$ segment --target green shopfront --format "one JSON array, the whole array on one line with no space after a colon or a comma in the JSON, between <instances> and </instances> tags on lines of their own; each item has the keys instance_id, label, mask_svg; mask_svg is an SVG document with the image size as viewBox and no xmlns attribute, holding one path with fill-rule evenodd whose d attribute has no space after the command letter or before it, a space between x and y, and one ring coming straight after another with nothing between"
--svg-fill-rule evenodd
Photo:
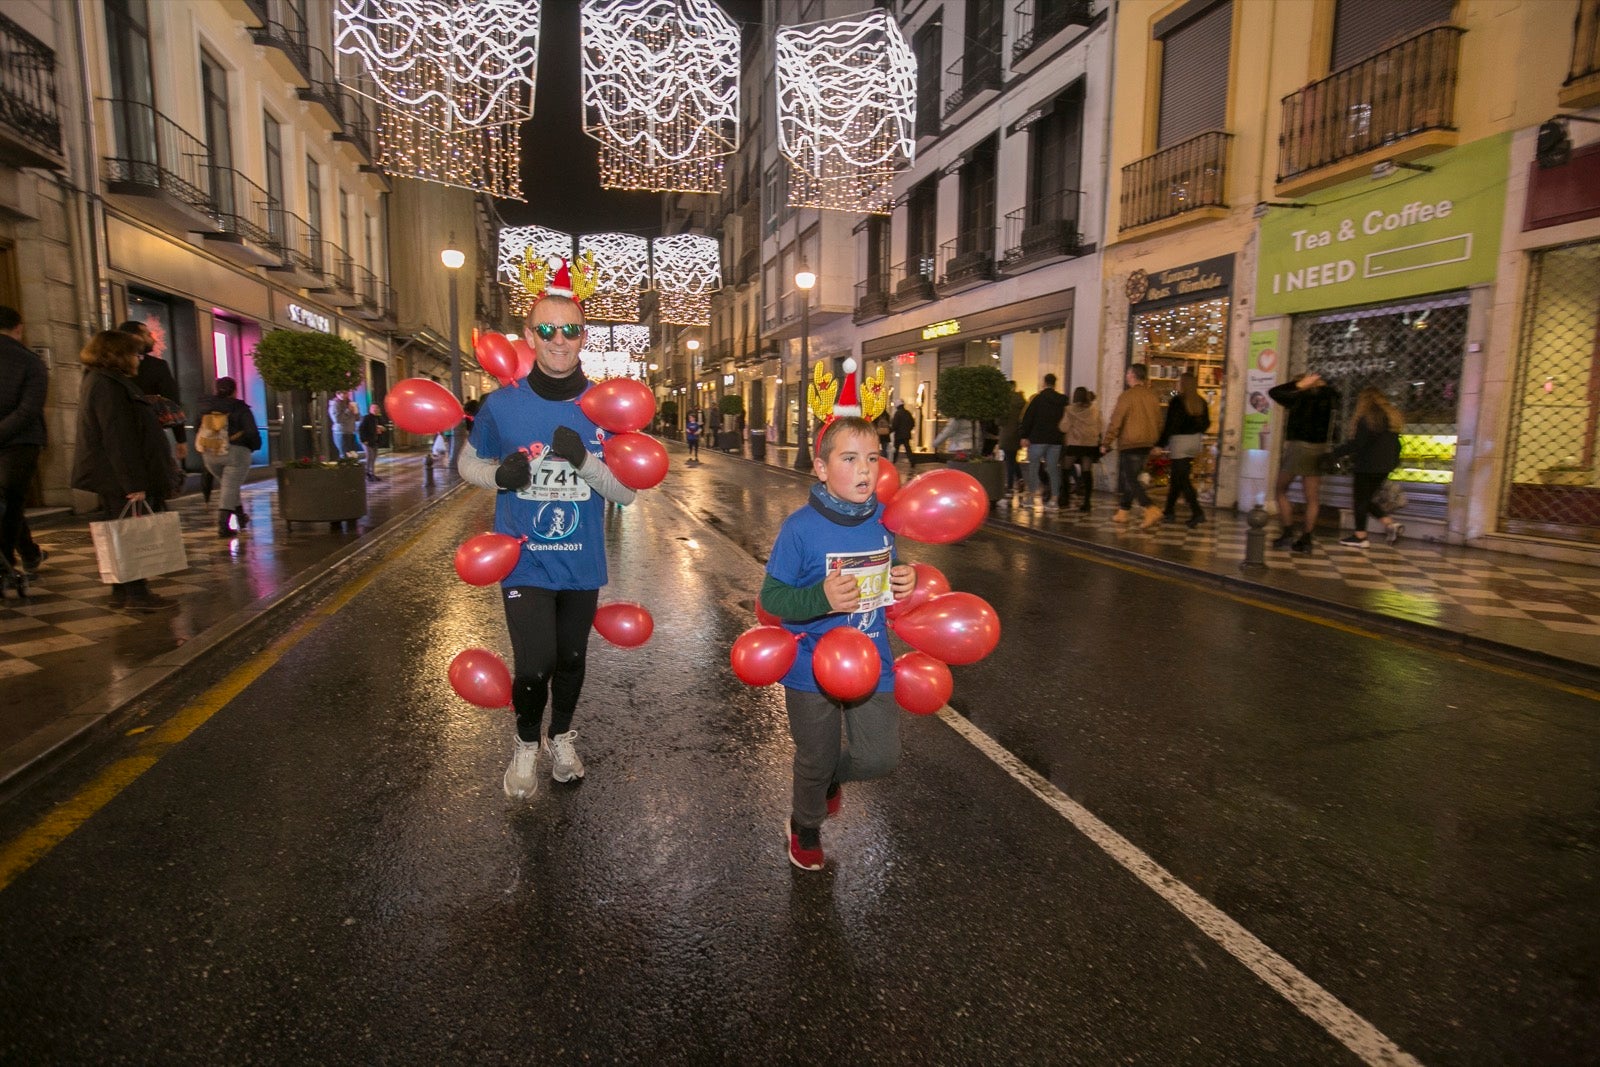
<instances>
[{"instance_id":1,"label":"green shopfront","mask_svg":"<svg viewBox=\"0 0 1600 1067\"><path fill-rule=\"evenodd\" d=\"M1463 397L1477 393L1491 284L1495 277L1504 209L1509 137L1497 135L1429 157L1426 164L1400 164L1374 170L1373 177L1308 194L1291 205L1271 205L1262 223L1251 346L1287 356L1248 372L1253 391L1315 370L1337 386L1343 396L1334 437L1343 439L1359 391L1377 386L1405 415L1400 466L1391 477L1403 483L1409 500L1403 515L1423 532L1445 537L1464 522L1468 506L1457 478L1470 460L1462 440ZM1349 479L1332 478L1323 498L1330 506L1349 507ZM1255 427L1260 448L1277 451L1266 425L1277 422L1273 411Z\"/></svg>"}]
</instances>

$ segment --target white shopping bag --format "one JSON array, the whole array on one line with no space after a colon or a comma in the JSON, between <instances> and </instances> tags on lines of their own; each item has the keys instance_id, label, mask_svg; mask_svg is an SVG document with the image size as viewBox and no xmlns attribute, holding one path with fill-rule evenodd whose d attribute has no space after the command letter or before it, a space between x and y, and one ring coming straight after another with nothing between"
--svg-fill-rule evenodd
<instances>
[{"instance_id":1,"label":"white shopping bag","mask_svg":"<svg viewBox=\"0 0 1600 1067\"><path fill-rule=\"evenodd\" d=\"M144 502L130 502L117 519L91 523L90 530L96 553L101 581L107 584L120 584L187 569L187 560L177 512L154 513Z\"/></svg>"}]
</instances>

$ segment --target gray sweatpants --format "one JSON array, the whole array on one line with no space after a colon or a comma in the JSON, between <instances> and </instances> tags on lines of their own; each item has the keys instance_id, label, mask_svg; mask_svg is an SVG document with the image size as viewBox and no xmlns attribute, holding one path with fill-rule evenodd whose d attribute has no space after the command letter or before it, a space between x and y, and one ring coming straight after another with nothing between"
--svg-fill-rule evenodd
<instances>
[{"instance_id":1,"label":"gray sweatpants","mask_svg":"<svg viewBox=\"0 0 1600 1067\"><path fill-rule=\"evenodd\" d=\"M794 745L792 819L797 827L821 827L826 817L826 792L831 783L876 779L894 772L900 757L899 711L891 691L875 693L862 702L845 706L826 694L785 689L785 702Z\"/></svg>"}]
</instances>

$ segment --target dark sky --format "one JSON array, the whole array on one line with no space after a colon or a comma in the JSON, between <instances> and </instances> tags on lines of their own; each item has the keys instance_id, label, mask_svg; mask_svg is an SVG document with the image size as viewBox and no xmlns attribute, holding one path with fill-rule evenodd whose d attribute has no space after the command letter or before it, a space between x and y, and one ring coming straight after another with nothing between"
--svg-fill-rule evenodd
<instances>
[{"instance_id":1,"label":"dark sky","mask_svg":"<svg viewBox=\"0 0 1600 1067\"><path fill-rule=\"evenodd\" d=\"M601 232L628 232L650 237L659 233L661 205L660 194L602 189L599 184L597 153L599 144L582 131L580 21L580 0L548 0L543 4L534 117L523 126L522 184L526 201L498 200L501 215L509 225L540 225L574 235ZM760 0L719 0L722 9L737 22L760 22Z\"/></svg>"}]
</instances>

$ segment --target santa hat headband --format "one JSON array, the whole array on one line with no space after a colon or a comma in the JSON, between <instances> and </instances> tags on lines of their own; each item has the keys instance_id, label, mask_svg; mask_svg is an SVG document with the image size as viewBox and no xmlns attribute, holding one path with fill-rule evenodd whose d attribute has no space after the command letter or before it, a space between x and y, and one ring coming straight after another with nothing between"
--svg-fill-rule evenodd
<instances>
[{"instance_id":1,"label":"santa hat headband","mask_svg":"<svg viewBox=\"0 0 1600 1067\"><path fill-rule=\"evenodd\" d=\"M546 296L558 296L570 298L580 305L598 289L598 280L593 252L585 252L575 261L569 261L565 258L537 259L530 248L524 254L523 262L518 265L522 284L526 292L536 301Z\"/></svg>"},{"instance_id":2,"label":"santa hat headband","mask_svg":"<svg viewBox=\"0 0 1600 1067\"><path fill-rule=\"evenodd\" d=\"M847 358L842 365L843 379L835 379L821 360L814 367L813 380L808 389L809 406L821 421L817 438L835 418L853 416L873 420L887 408L888 401L884 367L880 365L875 375L858 382L857 365L855 359Z\"/></svg>"}]
</instances>

